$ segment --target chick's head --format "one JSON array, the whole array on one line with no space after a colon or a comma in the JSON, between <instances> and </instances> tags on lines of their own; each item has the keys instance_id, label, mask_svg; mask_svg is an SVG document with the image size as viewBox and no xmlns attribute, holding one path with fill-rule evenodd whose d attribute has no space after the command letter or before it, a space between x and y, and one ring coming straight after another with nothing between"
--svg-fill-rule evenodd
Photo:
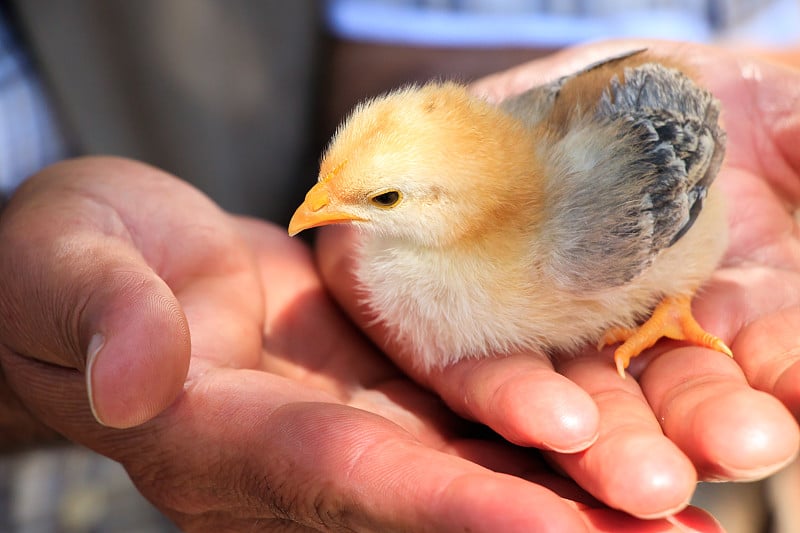
<instances>
[{"instance_id":1,"label":"chick's head","mask_svg":"<svg viewBox=\"0 0 800 533\"><path fill-rule=\"evenodd\" d=\"M452 83L432 83L421 87L406 88L361 104L340 127L323 157L318 180L292 218L288 229L292 235L311 227L344 222L355 224L364 231L425 246L441 246L480 230L490 218L495 223L512 209L520 207L518 199L535 197L536 193L520 194L519 185L530 188L538 181L530 179L534 154L531 143L523 142L528 133L518 121L488 103L468 94L465 87Z\"/></svg>"}]
</instances>

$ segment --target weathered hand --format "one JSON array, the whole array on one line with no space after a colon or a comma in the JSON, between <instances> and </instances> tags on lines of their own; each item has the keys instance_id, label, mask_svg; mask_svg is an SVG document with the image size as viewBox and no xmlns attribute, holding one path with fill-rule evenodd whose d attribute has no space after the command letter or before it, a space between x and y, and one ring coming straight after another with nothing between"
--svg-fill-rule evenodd
<instances>
[{"instance_id":1,"label":"weathered hand","mask_svg":"<svg viewBox=\"0 0 800 533\"><path fill-rule=\"evenodd\" d=\"M329 299L305 246L269 224L227 215L186 184L150 167L120 159L90 158L55 165L24 184L0 220L0 360L4 377L28 412L70 439L121 462L144 495L187 531L297 530L444 531L532 531L643 530L640 521L607 508L550 469L536 453L506 444L452 414L437 398L416 385L378 354ZM711 518L692 508L675 519L701 530L716 530ZM651 526L663 531L667 524L660 520Z\"/></svg>"},{"instance_id":2,"label":"weathered hand","mask_svg":"<svg viewBox=\"0 0 800 533\"><path fill-rule=\"evenodd\" d=\"M449 406L466 417L485 423L516 444L551 449L550 458L589 492L611 506L642 517L665 516L684 506L691 496L697 478L746 480L766 476L791 460L798 451L798 428L790 413L800 413L797 361L800 355L794 325L798 319L800 257L794 209L800 204L800 151L794 142L800 132L800 73L736 56L723 50L692 45L625 41L575 48L479 81L472 88L496 101L623 51L645 46L695 67L702 81L721 99L728 138L728 159L719 180L729 200L731 244L724 263L695 301L695 314L703 325L732 346L736 359L703 349L662 342L629 369L637 379L620 380L614 371L609 350L601 354L589 348L583 355L553 363L541 354L525 353L492 360L466 361L426 375L415 369L361 306L351 275L352 233L338 228L325 229L319 241L318 254L324 279L343 307L406 372L441 396Z\"/></svg>"}]
</instances>

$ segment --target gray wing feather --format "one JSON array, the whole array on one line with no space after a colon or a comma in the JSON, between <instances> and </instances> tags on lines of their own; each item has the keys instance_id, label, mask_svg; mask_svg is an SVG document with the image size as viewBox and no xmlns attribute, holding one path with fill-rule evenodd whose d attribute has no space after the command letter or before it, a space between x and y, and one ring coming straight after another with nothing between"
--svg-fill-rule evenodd
<instances>
[{"instance_id":1,"label":"gray wing feather","mask_svg":"<svg viewBox=\"0 0 800 533\"><path fill-rule=\"evenodd\" d=\"M545 119L552 109L555 102L564 83L569 78L563 77L549 83L532 88L518 95L505 100L499 105L502 109L521 120L528 126L533 126Z\"/></svg>"},{"instance_id":2,"label":"gray wing feather","mask_svg":"<svg viewBox=\"0 0 800 533\"><path fill-rule=\"evenodd\" d=\"M580 75L641 53L647 49L635 49L602 60L591 64L579 71L559 78L546 84L532 88L522 93L501 102L500 107L531 126L537 124L547 116L551 110L559 95L560 90L566 81Z\"/></svg>"},{"instance_id":3,"label":"gray wing feather","mask_svg":"<svg viewBox=\"0 0 800 533\"><path fill-rule=\"evenodd\" d=\"M718 124L719 106L715 99L680 72L655 63L647 63L625 70L625 80L611 79L594 112L577 117L561 137L540 154L550 169L547 194L549 201L545 233L550 245L550 260L546 266L555 279L567 287L583 291L600 290L629 282L649 266L660 252L673 244L690 229L701 209L709 187L717 174L724 154L725 136Z\"/></svg>"}]
</instances>

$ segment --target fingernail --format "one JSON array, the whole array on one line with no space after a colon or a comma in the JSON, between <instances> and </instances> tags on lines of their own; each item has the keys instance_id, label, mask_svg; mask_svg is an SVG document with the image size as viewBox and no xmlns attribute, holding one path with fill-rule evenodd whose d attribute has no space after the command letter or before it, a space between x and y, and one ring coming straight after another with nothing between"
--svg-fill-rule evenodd
<instances>
[{"instance_id":1,"label":"fingernail","mask_svg":"<svg viewBox=\"0 0 800 533\"><path fill-rule=\"evenodd\" d=\"M586 437L581 437L577 435L573 436L574 440L571 442L562 442L557 445L547 442L543 442L542 444L545 448L557 453L570 454L581 452L587 449L595 443L599 437L599 433L595 432Z\"/></svg>"},{"instance_id":2,"label":"fingernail","mask_svg":"<svg viewBox=\"0 0 800 533\"><path fill-rule=\"evenodd\" d=\"M682 511L665 519L679 531L684 531L688 533L715 532L725 533L725 530L719 522L708 512L699 508L693 507L688 507Z\"/></svg>"},{"instance_id":3,"label":"fingernail","mask_svg":"<svg viewBox=\"0 0 800 533\"><path fill-rule=\"evenodd\" d=\"M86 378L88 398L91 411L95 419L102 425L106 425L97 412L92 383L93 383L93 372L96 360L99 353L103 348L105 340L104 336L100 333L95 333L90 340L87 351L87 357Z\"/></svg>"},{"instance_id":4,"label":"fingernail","mask_svg":"<svg viewBox=\"0 0 800 533\"><path fill-rule=\"evenodd\" d=\"M723 472L717 475L711 474L705 480L711 482L752 482L762 480L776 473L795 461L797 457L797 453L793 453L790 457L765 466L750 468L736 468L727 466L720 461L717 466Z\"/></svg>"}]
</instances>

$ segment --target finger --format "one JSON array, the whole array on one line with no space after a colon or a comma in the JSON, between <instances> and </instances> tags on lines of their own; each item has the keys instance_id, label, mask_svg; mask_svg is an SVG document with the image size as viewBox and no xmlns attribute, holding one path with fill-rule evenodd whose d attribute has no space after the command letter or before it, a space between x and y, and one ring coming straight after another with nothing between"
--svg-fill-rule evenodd
<instances>
[{"instance_id":1,"label":"finger","mask_svg":"<svg viewBox=\"0 0 800 533\"><path fill-rule=\"evenodd\" d=\"M457 445L463 457L482 460L501 471L519 473L545 485L529 483L516 477L495 474L468 461L423 447L391 423L363 411L336 405L328 395L260 372L211 369L172 408L153 421L133 429L113 431L96 424L81 397L84 381L72 371L18 357L3 358L4 367L24 379L21 388L30 393L29 406L38 416L70 438L123 462L138 488L163 511L185 528L213 529L220 524L319 528L326 530L341 528L388 531L556 531L667 531L673 529L663 521L640 522L627 515L604 509L584 495L574 503L562 500L543 486L561 486L566 498L575 499L576 490L564 487L565 479L534 473L536 467L519 452L511 454L496 442L487 449L474 440L467 448ZM699 531L717 531L710 516L688 509L674 519ZM43 391L57 383L62 394L57 404Z\"/></svg>"},{"instance_id":2,"label":"finger","mask_svg":"<svg viewBox=\"0 0 800 533\"><path fill-rule=\"evenodd\" d=\"M32 408L49 423L95 449L122 461L138 488L152 501L177 513L196 515L226 512L238 518L269 519L276 518L324 530L419 531L585 531L578 512L548 490L512 476L497 474L457 457L426 448L395 424L365 411L336 404L333 396L263 372L214 368L198 377L170 409L143 426L117 433L93 423L86 409L81 416L88 429L75 436L77 410L72 399L81 380L71 380L66 370L18 358L13 365L48 367L42 371L23 373L34 378L27 385L29 389L41 389L54 382L65 383L66 403L45 405L38 400L43 394L33 394ZM143 454L142 448L156 452Z\"/></svg>"},{"instance_id":3,"label":"finger","mask_svg":"<svg viewBox=\"0 0 800 533\"><path fill-rule=\"evenodd\" d=\"M800 420L800 339L796 325L800 322L800 309L788 308L759 317L748 324L738 335L734 345L737 354L742 354L737 360L752 386L758 389L771 393L790 409L796 419Z\"/></svg>"},{"instance_id":4,"label":"finger","mask_svg":"<svg viewBox=\"0 0 800 533\"><path fill-rule=\"evenodd\" d=\"M310 248L300 240L289 238L285 229L252 219L241 218L237 221L240 230L254 251L267 302L263 340L265 353L258 368L322 388L345 400L353 388L359 389L396 376L398 370L381 356L351 323L332 300L317 271Z\"/></svg>"},{"instance_id":5,"label":"finger","mask_svg":"<svg viewBox=\"0 0 800 533\"><path fill-rule=\"evenodd\" d=\"M636 516L649 519L670 516L686 507L692 495L696 481L696 472L687 457L668 439L662 433L657 421L634 379L621 380L607 360L589 356L563 362L558 370L587 391L597 404L600 415L599 438L591 447L577 454L549 454L553 461L590 493L608 505Z\"/></svg>"},{"instance_id":6,"label":"finger","mask_svg":"<svg viewBox=\"0 0 800 533\"><path fill-rule=\"evenodd\" d=\"M580 514L587 523L588 531L599 533L667 533L671 532L684 533L688 531L706 533L724 533L723 528L708 512L695 507L691 507L668 519L643 521L620 512L604 508L581 509ZM293 521L281 518L264 519L248 519L232 517L228 512L214 512L199 516L171 513L167 515L185 531L245 531L256 530L265 531L299 532L319 531ZM417 525L415 531L426 531L425 525Z\"/></svg>"},{"instance_id":7,"label":"finger","mask_svg":"<svg viewBox=\"0 0 800 533\"><path fill-rule=\"evenodd\" d=\"M610 509L566 477L556 474L541 462L537 462L530 450L521 448L510 449L501 443L489 443L485 441L464 440L451 443L447 450L496 471L512 474L546 487L571 503L580 513L589 526L590 531L645 533L643 532L688 531L719 532L723 531L719 523L707 512L695 507L688 507L675 515L666 518L643 521L623 512Z\"/></svg>"},{"instance_id":8,"label":"finger","mask_svg":"<svg viewBox=\"0 0 800 533\"><path fill-rule=\"evenodd\" d=\"M715 533L725 533L723 527L706 511L696 507L688 507L678 513L663 519L639 520L620 512L605 508L593 508L582 511L584 518L590 525L590 530L599 532L630 533L657 533L672 532L681 533L692 532Z\"/></svg>"},{"instance_id":9,"label":"finger","mask_svg":"<svg viewBox=\"0 0 800 533\"><path fill-rule=\"evenodd\" d=\"M246 458L245 470L252 473L242 490L252 495L263 495L264 472L272 473L269 478L287 481L282 491L295 497L290 501L284 500L278 513L290 518L317 517L319 522L306 524L328 529L347 528L387 531L415 530L446 531L581 531L583 527L577 513L551 492L514 477L493 473L467 461L424 447L392 423L364 411L320 401L263 404L269 390L271 398L281 398L283 389L287 398L297 398L297 392L272 382L268 388L255 379L245 383L244 397L257 400L250 408L260 417L250 432L235 431L234 436ZM219 373L208 401L240 407L241 389L226 384L226 376ZM263 442L266 437L271 454L256 453L255 441ZM532 514L531 509L544 510Z\"/></svg>"},{"instance_id":10,"label":"finger","mask_svg":"<svg viewBox=\"0 0 800 533\"><path fill-rule=\"evenodd\" d=\"M731 344L735 357L733 361L715 354L680 352L678 361L668 370L656 365L651 371L668 377L655 382L658 386L645 388L656 408L672 415L665 421L665 429L694 461L704 476L713 479L751 480L766 477L791 461L798 451L798 428L791 415L775 399L780 400L797 418L800 405L798 394L798 362L796 326L798 314L794 307L797 295L791 278L793 274L765 269L749 269L745 271L728 270L716 275L706 294L698 302L698 312L720 322L719 328L729 328L728 338L739 331ZM752 391L743 378L742 370L750 385L769 394ZM726 309L727 313L713 313L716 308ZM676 374L675 367L685 370ZM656 398L667 398L662 403Z\"/></svg>"},{"instance_id":11,"label":"finger","mask_svg":"<svg viewBox=\"0 0 800 533\"><path fill-rule=\"evenodd\" d=\"M697 313L728 341L734 354L734 359L752 387L776 396L794 415L796 419L800 419L800 388L797 383L800 378L800 338L797 333L797 324L800 317L796 304L800 299L800 276L790 271L751 267L746 269L728 268L715 274L714 279L696 302Z\"/></svg>"},{"instance_id":12,"label":"finger","mask_svg":"<svg viewBox=\"0 0 800 533\"><path fill-rule=\"evenodd\" d=\"M343 308L394 361L419 382L435 390L450 407L462 415L486 424L513 443L567 452L579 451L590 445L597 437L597 409L590 397L579 387L555 372L547 357L541 354L530 353L479 360L465 360L445 368L424 372L397 345L393 338L380 323L376 323L359 299L357 286L352 274L353 233L339 228L328 228L318 236L317 247L321 273L329 289Z\"/></svg>"},{"instance_id":13,"label":"finger","mask_svg":"<svg viewBox=\"0 0 800 533\"><path fill-rule=\"evenodd\" d=\"M770 395L750 388L735 361L721 354L700 348L689 347L669 351L654 359L640 377L640 383L666 435L687 454L704 478L718 480L752 480L765 477L784 466L794 458L800 444L800 433L791 415L777 399Z\"/></svg>"},{"instance_id":14,"label":"finger","mask_svg":"<svg viewBox=\"0 0 800 533\"><path fill-rule=\"evenodd\" d=\"M113 210L92 198L80 195L66 185L43 187L44 183L57 179L53 174L65 170L62 166L43 173L16 195L3 217L0 232L0 306L4 320L0 321L0 331L8 349L17 354L76 369L85 374L89 402L98 420L113 427L128 427L145 421L169 405L180 391L188 365L190 343L186 319L172 292L163 280L155 274L124 234L124 227ZM51 389L48 394L58 395L57 389Z\"/></svg>"},{"instance_id":15,"label":"finger","mask_svg":"<svg viewBox=\"0 0 800 533\"><path fill-rule=\"evenodd\" d=\"M245 253L241 264L225 272L209 272L197 275L189 282L175 287L175 294L184 312L191 331L191 346L192 372L196 367L199 372L205 365L253 368L259 364L262 353L262 341L265 304L254 261ZM228 260L239 252L232 238L231 246L226 246L220 251L227 253Z\"/></svg>"},{"instance_id":16,"label":"finger","mask_svg":"<svg viewBox=\"0 0 800 533\"><path fill-rule=\"evenodd\" d=\"M515 444L569 453L584 450L596 440L598 433L598 412L594 401L584 390L554 371L549 359L541 354L528 353L488 359L463 361L445 368L432 371L429 377L430 384L450 407L464 416L484 423Z\"/></svg>"}]
</instances>

